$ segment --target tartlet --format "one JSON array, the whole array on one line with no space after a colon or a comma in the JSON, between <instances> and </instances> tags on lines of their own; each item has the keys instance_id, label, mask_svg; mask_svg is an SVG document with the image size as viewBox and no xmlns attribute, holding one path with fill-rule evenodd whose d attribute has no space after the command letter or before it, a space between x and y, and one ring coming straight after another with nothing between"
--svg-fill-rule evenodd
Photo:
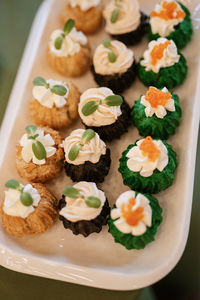
<instances>
[{"instance_id":1,"label":"tartlet","mask_svg":"<svg viewBox=\"0 0 200 300\"><path fill-rule=\"evenodd\" d=\"M8 189L5 193L5 198L1 202L0 212L1 214L2 225L8 234L18 237L22 237L26 235L33 235L43 233L54 225L58 214L57 206L58 206L57 200L47 188L43 184L37 183L26 184L25 186L21 184L15 180L9 180L6 185Z\"/></svg>"},{"instance_id":2,"label":"tartlet","mask_svg":"<svg viewBox=\"0 0 200 300\"><path fill-rule=\"evenodd\" d=\"M68 0L68 2L64 9L62 10L61 19L61 20L64 25L66 21L70 18L74 19L76 23L76 28L86 34L90 34L96 32L100 27L102 23L102 7L101 0L94 0L90 1L86 0Z\"/></svg>"},{"instance_id":3,"label":"tartlet","mask_svg":"<svg viewBox=\"0 0 200 300\"><path fill-rule=\"evenodd\" d=\"M110 209L108 201L103 191L98 189L98 188L94 182L88 182L82 181L72 186L67 186L64 191L62 198L59 203L59 219L63 222L63 226L67 229L69 229L76 235L80 234L86 237L95 232L98 233L102 230L102 226L107 224L108 216L109 218Z\"/></svg>"},{"instance_id":4,"label":"tartlet","mask_svg":"<svg viewBox=\"0 0 200 300\"><path fill-rule=\"evenodd\" d=\"M65 154L65 160L64 164L66 173L72 180L77 182L82 180L86 181L97 182L103 182L104 178L108 173L110 168L111 161L110 154L110 149L107 148L105 144L100 138L98 134L91 129L83 130L85 129L77 129L72 131L70 135L63 141L63 145Z\"/></svg>"},{"instance_id":5,"label":"tartlet","mask_svg":"<svg viewBox=\"0 0 200 300\"><path fill-rule=\"evenodd\" d=\"M51 35L47 51L47 59L49 63L52 68L63 76L76 77L83 75L89 68L91 60L90 48L87 37L81 32L76 30L74 26L74 20L70 19L66 22L63 30L58 29L54 31Z\"/></svg>"},{"instance_id":6,"label":"tartlet","mask_svg":"<svg viewBox=\"0 0 200 300\"><path fill-rule=\"evenodd\" d=\"M148 22L149 18L142 12L141 13L138 0L122 0L118 1L114 0L111 0L104 9L103 14L106 22L105 31L113 37L111 38L117 39L121 41L127 45L133 45L139 42L146 32L148 27Z\"/></svg>"},{"instance_id":7,"label":"tartlet","mask_svg":"<svg viewBox=\"0 0 200 300\"><path fill-rule=\"evenodd\" d=\"M119 243L125 247L129 250L134 249L142 249L149 243L153 241L158 227L162 221L162 210L159 204L157 199L152 196L148 194L142 194L131 190L123 193L118 197L115 205L111 210L111 215L108 222L109 226L109 231L112 235L116 243Z\"/></svg>"},{"instance_id":8,"label":"tartlet","mask_svg":"<svg viewBox=\"0 0 200 300\"><path fill-rule=\"evenodd\" d=\"M30 103L30 112L31 116L36 124L42 126L48 126L55 129L59 129L70 126L71 122L78 117L78 105L80 98L80 94L77 87L70 81L64 82L56 80L50 79L46 80L40 77L36 77L33 82L34 83L33 94L34 99Z\"/></svg>"},{"instance_id":9,"label":"tartlet","mask_svg":"<svg viewBox=\"0 0 200 300\"><path fill-rule=\"evenodd\" d=\"M91 128L100 135L101 139L105 141L111 141L115 139L119 139L124 133L128 131L128 128L131 124L131 111L129 106L127 102L119 95L114 95L111 89L104 87L99 88L92 88L85 91L81 96L79 105L78 109L80 117L83 123L87 128Z\"/></svg>"},{"instance_id":10,"label":"tartlet","mask_svg":"<svg viewBox=\"0 0 200 300\"><path fill-rule=\"evenodd\" d=\"M149 136L144 139L139 140L134 144L129 145L127 149L122 153L122 157L120 159L120 164L119 171L122 175L124 184L128 186L132 189L139 192L152 194L157 193L168 188L173 183L175 170L178 164L176 156L176 153L169 144L164 141L157 139L153 139Z\"/></svg>"},{"instance_id":11,"label":"tartlet","mask_svg":"<svg viewBox=\"0 0 200 300\"><path fill-rule=\"evenodd\" d=\"M155 40L161 37L165 37L170 40L173 40L179 49L182 49L191 39L193 31L191 19L189 10L181 3L177 1L171 0L167 0L169 1L164 0L160 4L156 4L155 10L151 13L149 30L148 31L148 36L149 40Z\"/></svg>"},{"instance_id":12,"label":"tartlet","mask_svg":"<svg viewBox=\"0 0 200 300\"><path fill-rule=\"evenodd\" d=\"M32 182L40 182L42 183L54 178L62 171L63 165L64 154L63 150L61 146L62 142L62 139L58 132L48 127L38 128L34 125L26 126L26 132L22 137L16 147L16 166L18 173L21 177L26 179Z\"/></svg>"},{"instance_id":13,"label":"tartlet","mask_svg":"<svg viewBox=\"0 0 200 300\"><path fill-rule=\"evenodd\" d=\"M173 93L174 92L169 92L167 88L160 90L154 87L150 87L145 95L141 96L135 103L132 109L132 120L134 125L138 130L141 136L150 136L154 138L159 138L164 140L168 139L170 135L175 134L177 127L180 123L182 112L179 101L179 96Z\"/></svg>"},{"instance_id":14,"label":"tartlet","mask_svg":"<svg viewBox=\"0 0 200 300\"><path fill-rule=\"evenodd\" d=\"M155 41L151 41L148 46L148 49L144 53L144 57L141 58L138 67L138 76L141 81L147 86L154 86L158 88L166 87L169 89L173 88L178 85L179 85L185 80L187 73L187 65L186 60L182 54L176 50L177 48L174 42L165 38L160 38Z\"/></svg>"},{"instance_id":15,"label":"tartlet","mask_svg":"<svg viewBox=\"0 0 200 300\"><path fill-rule=\"evenodd\" d=\"M105 39L96 49L93 58L93 64L91 68L92 73L95 80L99 86L105 86L110 88L116 93L120 93L131 86L135 79L137 71L136 63L133 50L127 48L123 43L116 40L110 41L109 39Z\"/></svg>"}]
</instances>

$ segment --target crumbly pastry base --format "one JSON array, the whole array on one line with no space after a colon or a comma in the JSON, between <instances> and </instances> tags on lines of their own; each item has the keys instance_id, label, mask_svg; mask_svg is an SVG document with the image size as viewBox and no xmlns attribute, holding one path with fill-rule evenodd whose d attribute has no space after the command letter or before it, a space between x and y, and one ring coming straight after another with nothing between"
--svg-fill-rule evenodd
<instances>
[{"instance_id":1,"label":"crumbly pastry base","mask_svg":"<svg viewBox=\"0 0 200 300\"><path fill-rule=\"evenodd\" d=\"M152 223L151 227L147 227L147 229L145 233L139 236L135 236L129 233L129 234L122 233L122 232L118 230L114 223L115 220L114 220L110 217L108 221L109 227L109 231L112 235L113 236L116 243L119 243L129 250L134 249L141 249L145 248L146 245L151 242L154 241L154 237L157 231L158 226L162 223L162 211L161 207L160 207L157 199L150 195L146 194L145 193L145 197L147 197L150 202L150 205L152 209ZM114 204L114 208L116 207Z\"/></svg>"},{"instance_id":2,"label":"crumbly pastry base","mask_svg":"<svg viewBox=\"0 0 200 300\"><path fill-rule=\"evenodd\" d=\"M102 230L102 226L107 224L108 218L110 213L110 209L109 204L107 198L106 200L100 214L95 219L89 220L83 220L75 222L72 222L63 217L64 216L59 215L59 219L63 222L63 226L67 229L69 229L76 235L80 234L86 237L95 232L98 233ZM63 196L59 203L59 208L60 210L64 207L66 206L65 197Z\"/></svg>"},{"instance_id":3,"label":"crumbly pastry base","mask_svg":"<svg viewBox=\"0 0 200 300\"><path fill-rule=\"evenodd\" d=\"M149 17L142 12L141 11L141 16L140 23L137 29L133 31L122 34L111 34L112 39L116 39L122 42L128 46L134 45L140 42L143 37L146 33L148 28L149 21Z\"/></svg>"},{"instance_id":4,"label":"crumbly pastry base","mask_svg":"<svg viewBox=\"0 0 200 300\"><path fill-rule=\"evenodd\" d=\"M32 183L32 186L37 189L41 197L41 199L38 205L35 209L33 213L31 213L28 217L24 219L20 217L11 216L5 213L3 209L4 201L1 201L0 211L2 223L3 228L5 229L7 233L13 236L19 237L23 237L23 236L28 234L33 235L46 232L45 231L53 226L57 217L57 200L46 187L42 184L36 183Z\"/></svg>"},{"instance_id":5,"label":"crumbly pastry base","mask_svg":"<svg viewBox=\"0 0 200 300\"><path fill-rule=\"evenodd\" d=\"M179 101L179 96L171 92L172 97L174 101L175 107L175 111L168 111L167 109L167 113L163 118L163 119L157 117L155 114L151 117L147 117L145 113L145 107L141 102L141 96L140 99L136 101L132 109L132 120L134 125L138 130L140 135L143 136L150 136L153 138L158 138L163 140L167 140L171 135L176 133L176 129L179 125L181 120L182 112Z\"/></svg>"},{"instance_id":6,"label":"crumbly pastry base","mask_svg":"<svg viewBox=\"0 0 200 300\"><path fill-rule=\"evenodd\" d=\"M80 93L77 88L72 82L68 81L67 84L69 88L69 93L67 98L67 102L64 106L59 108L54 105L51 109L42 105L36 100L34 98L34 100L30 102L30 112L31 116L36 124L40 126L48 126L52 128L59 129L69 126L72 122L72 121L78 117L78 105L80 98Z\"/></svg>"},{"instance_id":7,"label":"crumbly pastry base","mask_svg":"<svg viewBox=\"0 0 200 300\"><path fill-rule=\"evenodd\" d=\"M48 62L53 69L59 73L64 76L73 77L77 77L82 75L89 69L91 62L91 58L90 47L88 43L87 45L83 46L84 45L81 46L80 51L72 56L62 57L57 56L53 53L52 52L48 46L47 53L47 58Z\"/></svg>"},{"instance_id":8,"label":"crumbly pastry base","mask_svg":"<svg viewBox=\"0 0 200 300\"><path fill-rule=\"evenodd\" d=\"M109 142L115 139L119 139L123 134L127 132L129 127L131 124L131 110L128 103L124 100L123 101L123 102L120 108L121 108L122 113L113 124L102 126L97 127L95 126L87 126L87 125L83 123L84 124L86 128L90 128L94 130L95 132L99 134L100 138L104 141L108 141Z\"/></svg>"},{"instance_id":9,"label":"crumbly pastry base","mask_svg":"<svg viewBox=\"0 0 200 300\"><path fill-rule=\"evenodd\" d=\"M104 177L108 174L110 167L111 162L110 153L110 149L106 148L106 154L101 156L98 162L97 163L93 163L87 160L84 164L78 165L69 164L66 160L64 165L66 174L75 182L84 181L99 183L104 181Z\"/></svg>"},{"instance_id":10,"label":"crumbly pastry base","mask_svg":"<svg viewBox=\"0 0 200 300\"><path fill-rule=\"evenodd\" d=\"M74 19L75 21L75 25L77 30L89 34L96 32L101 26L102 22L102 6L95 7L91 8L86 11L82 11L78 6L73 8L72 8L70 4L68 4L63 10L61 16L61 21L63 25L64 25L66 21L70 18Z\"/></svg>"},{"instance_id":11,"label":"crumbly pastry base","mask_svg":"<svg viewBox=\"0 0 200 300\"><path fill-rule=\"evenodd\" d=\"M39 182L43 183L57 176L62 170L63 166L64 152L61 146L60 146L62 142L62 139L58 132L50 128L46 127L44 127L44 133L47 134L49 133L55 141L55 145L57 149L56 153L52 156L46 159L46 163L43 165L37 165L32 162L32 161L28 163L24 161L21 155L22 148L19 143L18 145L17 143L16 150L17 150L16 157L16 168L18 172L18 173L21 177L26 179L31 182Z\"/></svg>"}]
</instances>

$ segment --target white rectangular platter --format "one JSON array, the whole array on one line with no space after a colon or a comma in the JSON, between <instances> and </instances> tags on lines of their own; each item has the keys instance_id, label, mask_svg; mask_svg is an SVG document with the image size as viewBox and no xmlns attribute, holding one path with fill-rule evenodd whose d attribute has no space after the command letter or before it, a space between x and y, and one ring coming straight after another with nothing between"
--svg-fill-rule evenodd
<instances>
[{"instance_id":1,"label":"white rectangular platter","mask_svg":"<svg viewBox=\"0 0 200 300\"><path fill-rule=\"evenodd\" d=\"M101 288L117 290L129 290L138 289L149 285L161 279L176 265L182 254L187 240L191 210L197 141L199 123L200 103L199 99L200 91L200 36L198 26L199 0L194 0L188 4L193 16L195 30L192 42L182 52L187 59L189 68L188 77L182 86L174 90L179 95L183 113L181 126L177 129L177 134L168 140L177 152L179 163L173 186L157 195L158 199L163 210L163 222L159 229L154 242L150 244L143 250L127 250L119 244L115 244L113 238L107 231L106 225L100 234L93 234L87 238L80 236L74 236L70 231L63 228L62 224L58 220L53 228L42 235L25 237L20 239L9 237L0 226L0 264L5 267L20 272ZM9 102L0 134L0 199L4 198L4 184L8 179L13 178L23 181L19 177L15 169L15 146L27 125L33 123L29 115L28 106L32 96L32 81L34 77L39 76L46 78L65 79L52 71L48 65L45 56L48 39L52 31L60 27L59 14L66 1L62 0L46 0L40 8L34 22L17 77ZM112 166L109 174L100 186L105 191L111 207L119 194L128 189L123 183L121 176L118 172L118 161L122 152L130 143L134 143L139 136L136 128L132 127L119 141L115 141L109 144L112 154ZM70 179L63 172L60 176L48 184L49 189L60 199L63 188L71 183ZM130 89L123 94L131 106L147 89L137 79ZM88 88L96 86L90 71L82 77L74 80L81 92ZM103 30L95 35L89 37L92 53L96 47L106 36ZM147 45L147 41L145 37L141 43L133 48L137 60L142 54ZM140 0L142 10L149 13L158 1L150 1ZM64 138L72 130L82 125L78 119L68 130L62 132Z\"/></svg>"}]
</instances>

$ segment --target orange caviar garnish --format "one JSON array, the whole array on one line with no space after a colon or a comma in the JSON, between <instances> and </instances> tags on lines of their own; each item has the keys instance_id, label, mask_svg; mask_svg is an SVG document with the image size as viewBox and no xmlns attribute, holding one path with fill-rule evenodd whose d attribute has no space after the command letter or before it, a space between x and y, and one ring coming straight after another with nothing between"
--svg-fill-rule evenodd
<instances>
[{"instance_id":1,"label":"orange caviar garnish","mask_svg":"<svg viewBox=\"0 0 200 300\"><path fill-rule=\"evenodd\" d=\"M178 6L176 2L170 2L164 1L162 4L162 10L158 13L155 11L154 10L151 14L152 17L158 17L165 20L176 19L184 19L186 15L186 13L185 12L181 10L177 10L178 8Z\"/></svg>"},{"instance_id":2,"label":"orange caviar garnish","mask_svg":"<svg viewBox=\"0 0 200 300\"><path fill-rule=\"evenodd\" d=\"M164 43L162 43L158 45L155 45L151 52L151 59L152 65L156 65L159 60L163 57L164 50L170 45L170 41L168 40Z\"/></svg>"},{"instance_id":3,"label":"orange caviar garnish","mask_svg":"<svg viewBox=\"0 0 200 300\"><path fill-rule=\"evenodd\" d=\"M153 162L159 157L161 152L160 151L153 142L153 139L149 136L147 136L141 144L140 146L140 150L144 153L141 153L145 156L148 156L148 159Z\"/></svg>"},{"instance_id":4,"label":"orange caviar garnish","mask_svg":"<svg viewBox=\"0 0 200 300\"><path fill-rule=\"evenodd\" d=\"M142 207L138 207L136 210L132 210L132 208L135 204L136 203L136 199L134 198L130 198L129 203L126 205L123 203L121 207L122 215L128 224L132 226L137 226L139 222L143 217L143 213L144 209Z\"/></svg>"},{"instance_id":5,"label":"orange caviar garnish","mask_svg":"<svg viewBox=\"0 0 200 300\"><path fill-rule=\"evenodd\" d=\"M171 100L171 94L168 92L164 92L154 87L150 87L145 96L145 99L152 105L150 106L155 108L160 105L163 106L167 103L170 98Z\"/></svg>"}]
</instances>

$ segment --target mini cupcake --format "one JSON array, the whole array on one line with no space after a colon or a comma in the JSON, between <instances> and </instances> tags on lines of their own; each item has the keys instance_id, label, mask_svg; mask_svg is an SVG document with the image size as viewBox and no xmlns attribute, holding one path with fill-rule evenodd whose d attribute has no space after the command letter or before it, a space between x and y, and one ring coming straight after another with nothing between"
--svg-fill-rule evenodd
<instances>
[{"instance_id":1,"label":"mini cupcake","mask_svg":"<svg viewBox=\"0 0 200 300\"><path fill-rule=\"evenodd\" d=\"M0 214L1 212L2 225L8 234L18 237L22 237L29 234L32 235L43 233L49 228L53 226L57 217L57 200L43 184L36 183L26 184L25 186L21 184L15 180L10 180L5 184L8 189L5 193L5 198L1 201Z\"/></svg>"},{"instance_id":2,"label":"mini cupcake","mask_svg":"<svg viewBox=\"0 0 200 300\"><path fill-rule=\"evenodd\" d=\"M36 77L33 82L34 86L33 90L33 94L34 100L30 104L30 112L34 122L38 125L44 126L48 126L56 129L60 129L66 127L70 125L72 121L78 117L78 103L80 98L80 94L76 86L72 82L68 81L67 83L65 82L50 79L46 80L40 77Z\"/></svg>"},{"instance_id":3,"label":"mini cupcake","mask_svg":"<svg viewBox=\"0 0 200 300\"><path fill-rule=\"evenodd\" d=\"M162 210L156 198L148 194L141 194L132 190L123 193L117 198L116 204L111 211L111 216L108 222L109 224L109 231L113 236L116 243L119 243L125 247L129 250L134 249L142 249L149 243L153 241L158 227L162 221Z\"/></svg>"},{"instance_id":4,"label":"mini cupcake","mask_svg":"<svg viewBox=\"0 0 200 300\"><path fill-rule=\"evenodd\" d=\"M141 81L147 86L156 86L157 88L161 88L166 87L170 89L182 83L186 77L187 73L187 67L186 60L182 54L178 52L175 44L172 40L168 40L165 38L160 38L156 41L149 42L148 50L144 51L144 57L141 58L138 67L138 75Z\"/></svg>"},{"instance_id":5,"label":"mini cupcake","mask_svg":"<svg viewBox=\"0 0 200 300\"><path fill-rule=\"evenodd\" d=\"M190 17L190 13L188 9L184 5L179 2L171 0L164 0L160 4L156 4L155 10L151 13L149 30L148 34L149 40L155 40L161 37L165 37L170 40L173 40L179 49L183 48L191 40L192 32L193 34L192 23Z\"/></svg>"},{"instance_id":6,"label":"mini cupcake","mask_svg":"<svg viewBox=\"0 0 200 300\"><path fill-rule=\"evenodd\" d=\"M99 86L105 86L110 88L116 93L122 93L125 89L129 88L135 79L137 71L136 68L136 62L134 56L134 52L126 47L124 44L116 40L112 41L105 39L103 43L99 45L95 51L93 58L93 64L91 68L93 75L95 80Z\"/></svg>"},{"instance_id":7,"label":"mini cupcake","mask_svg":"<svg viewBox=\"0 0 200 300\"><path fill-rule=\"evenodd\" d=\"M85 238L92 233L96 232L98 233L102 230L102 226L107 224L108 216L109 218L110 209L108 201L105 196L104 192L98 189L95 183L82 181L72 186L67 186L63 192L62 200L61 198L59 205L60 210L59 214L59 218L63 223L64 227L71 230L75 235L82 234Z\"/></svg>"},{"instance_id":8,"label":"mini cupcake","mask_svg":"<svg viewBox=\"0 0 200 300\"><path fill-rule=\"evenodd\" d=\"M120 160L120 164L119 171L122 175L123 179L125 185L129 186L131 189L145 193L154 194L166 189L173 184L174 177L174 173L178 163L177 164L176 154L173 150L171 146L164 141L157 139L153 139L149 136L144 139L138 141L134 144L128 146L127 150L124 151Z\"/></svg>"},{"instance_id":9,"label":"mini cupcake","mask_svg":"<svg viewBox=\"0 0 200 300\"><path fill-rule=\"evenodd\" d=\"M76 28L81 31L87 34L90 34L95 32L100 28L102 21L102 9L101 0L68 0L68 2L66 6L62 11L61 20L63 24L70 18L74 19L76 23Z\"/></svg>"},{"instance_id":10,"label":"mini cupcake","mask_svg":"<svg viewBox=\"0 0 200 300\"><path fill-rule=\"evenodd\" d=\"M78 129L73 131L72 131L70 135L64 140L63 144L65 155L65 169L66 173L72 180L77 182L83 180L88 181L99 182L103 182L104 178L108 173L110 168L111 161L110 154L110 149L106 148L105 144L100 138L98 134L91 129L83 130L85 129Z\"/></svg>"},{"instance_id":11,"label":"mini cupcake","mask_svg":"<svg viewBox=\"0 0 200 300\"><path fill-rule=\"evenodd\" d=\"M177 127L180 123L182 113L181 108L179 102L179 97L175 94L173 92L169 92L167 88L160 90L154 87L150 87L145 95L141 96L139 100L135 102L132 111L132 118L133 124L138 128L140 136L147 136L149 135L154 138L168 139L170 135L175 134Z\"/></svg>"},{"instance_id":12,"label":"mini cupcake","mask_svg":"<svg viewBox=\"0 0 200 300\"><path fill-rule=\"evenodd\" d=\"M83 123L87 128L91 128L100 135L101 138L105 141L110 141L114 139L120 138L121 135L127 132L128 128L131 123L130 107L123 99L120 95L114 95L111 89L104 87L100 88L92 88L85 91L81 96L79 105L78 109L80 117Z\"/></svg>"},{"instance_id":13,"label":"mini cupcake","mask_svg":"<svg viewBox=\"0 0 200 300\"><path fill-rule=\"evenodd\" d=\"M16 167L18 172L21 177L33 182L45 182L57 176L61 172L63 165L64 153L62 147L61 148L62 139L58 132L54 130L47 127L41 128L37 128L34 124L26 127L26 132L22 137L16 147L17 152L16 155Z\"/></svg>"},{"instance_id":14,"label":"mini cupcake","mask_svg":"<svg viewBox=\"0 0 200 300\"><path fill-rule=\"evenodd\" d=\"M139 2L136 0L111 0L109 4L105 8L103 12L104 17L106 22L106 26L105 29L107 33L111 35L114 39L118 39L127 45L133 45L139 42L146 32L148 25L148 17L144 13L140 11Z\"/></svg>"},{"instance_id":15,"label":"mini cupcake","mask_svg":"<svg viewBox=\"0 0 200 300\"><path fill-rule=\"evenodd\" d=\"M47 58L49 63L53 69L59 73L64 76L75 77L80 76L85 73L88 69L90 65L90 49L87 37L81 32L77 31L74 25L74 20L70 19L66 23L63 30L58 29L54 31L51 35L48 47L47 54Z\"/></svg>"}]
</instances>

